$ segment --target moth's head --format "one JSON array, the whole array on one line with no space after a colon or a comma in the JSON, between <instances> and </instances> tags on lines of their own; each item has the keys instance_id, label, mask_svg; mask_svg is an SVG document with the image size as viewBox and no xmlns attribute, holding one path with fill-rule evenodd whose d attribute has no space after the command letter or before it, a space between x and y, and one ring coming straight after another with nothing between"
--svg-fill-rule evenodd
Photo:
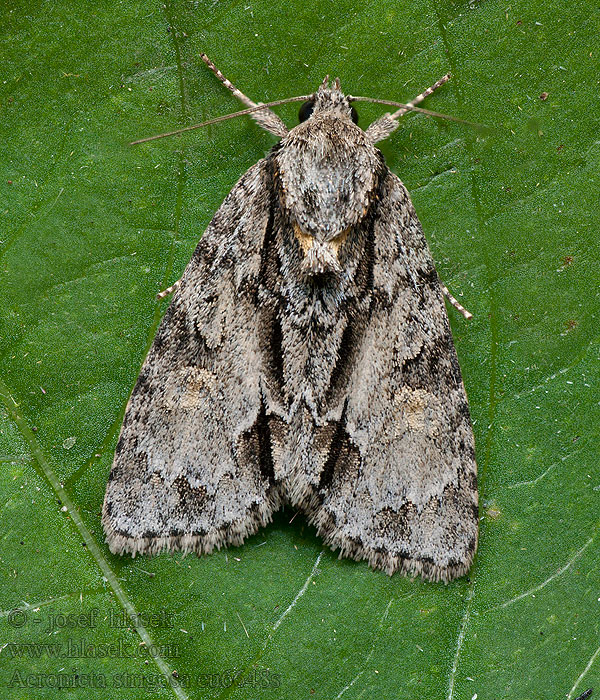
<instances>
[{"instance_id":1,"label":"moth's head","mask_svg":"<svg viewBox=\"0 0 600 700\"><path fill-rule=\"evenodd\" d=\"M304 276L316 278L339 276L357 261L352 257L358 249L356 242L360 223L370 209L373 191L377 183L381 166L379 153L356 124L358 117L349 98L341 92L339 78L329 84L327 76L320 87L302 106L299 112L300 124L290 130L280 143L275 159L277 178L280 188L281 202L293 230L294 248L302 257L300 269Z\"/></svg>"},{"instance_id":2,"label":"moth's head","mask_svg":"<svg viewBox=\"0 0 600 700\"><path fill-rule=\"evenodd\" d=\"M299 121L303 122L318 115L327 114L350 120L356 124L358 121L358 115L348 98L342 92L340 88L340 81L337 77L329 87L329 76L325 76L325 78L316 92L311 96L309 100L303 103L299 111Z\"/></svg>"}]
</instances>

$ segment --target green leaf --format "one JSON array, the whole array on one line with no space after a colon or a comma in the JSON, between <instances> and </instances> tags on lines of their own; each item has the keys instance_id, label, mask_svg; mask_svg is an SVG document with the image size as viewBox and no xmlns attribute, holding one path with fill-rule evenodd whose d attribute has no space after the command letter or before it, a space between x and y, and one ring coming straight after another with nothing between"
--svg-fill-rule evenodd
<instances>
[{"instance_id":1,"label":"green leaf","mask_svg":"<svg viewBox=\"0 0 600 700\"><path fill-rule=\"evenodd\" d=\"M284 698L571 699L600 681L599 450L599 247L598 35L600 11L590 3L450 1L405 3L195 2L79 4L69 2L4 6L0 96L0 294L0 399L2 643L3 698L57 698L61 683L70 698ZM243 546L207 556L114 557L105 548L100 521L102 499L126 401L165 306L154 295L178 278L210 218L237 179L275 142L246 117L131 149L128 141L235 111L240 106L201 63L199 53L205 50L226 75L252 98L261 102L314 91L326 73L339 76L346 92L407 101L450 70L454 77L423 106L492 127L483 134L467 126L410 114L382 149L411 192L442 278L476 318L468 324L451 309L452 324L474 419L482 506L480 547L470 576L446 586L372 572L365 564L335 558L301 517L288 510ZM360 104L362 127L384 109ZM285 105L278 112L292 125L298 105ZM122 615L139 612L137 626Z\"/></svg>"}]
</instances>

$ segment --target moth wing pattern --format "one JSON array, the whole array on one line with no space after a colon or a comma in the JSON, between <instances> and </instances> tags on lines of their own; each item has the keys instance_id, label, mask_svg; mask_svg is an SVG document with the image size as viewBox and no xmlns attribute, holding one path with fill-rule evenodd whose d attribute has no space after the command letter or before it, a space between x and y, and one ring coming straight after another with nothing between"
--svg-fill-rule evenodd
<instances>
[{"instance_id":1,"label":"moth wing pattern","mask_svg":"<svg viewBox=\"0 0 600 700\"><path fill-rule=\"evenodd\" d=\"M271 204L263 159L250 169L233 188L213 218L198 245L159 328L128 404L105 497L102 520L111 552L153 554L165 549L207 553L225 544L240 544L244 538L268 522L281 501L270 470L270 448L261 399L258 356L257 307L254 301L264 239L269 223Z\"/></svg>"},{"instance_id":2,"label":"moth wing pattern","mask_svg":"<svg viewBox=\"0 0 600 700\"><path fill-rule=\"evenodd\" d=\"M373 223L372 289L367 312L354 319L355 332L338 348L337 395L321 418L320 432L330 435L330 447L318 480L312 479L295 485L296 500L325 541L343 556L366 560L374 567L445 582L468 572L477 544L478 502L474 441L468 405L437 272L409 195L399 178L385 167ZM360 316L366 317L359 331Z\"/></svg>"}]
</instances>

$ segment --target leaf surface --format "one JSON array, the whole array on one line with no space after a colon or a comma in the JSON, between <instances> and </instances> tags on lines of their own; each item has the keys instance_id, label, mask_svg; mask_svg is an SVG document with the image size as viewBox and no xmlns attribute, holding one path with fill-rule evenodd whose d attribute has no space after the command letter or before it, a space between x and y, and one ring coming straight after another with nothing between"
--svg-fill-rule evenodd
<instances>
[{"instance_id":1,"label":"leaf surface","mask_svg":"<svg viewBox=\"0 0 600 700\"><path fill-rule=\"evenodd\" d=\"M597 103L599 10L588 3L532 0L510 6L497 2L319 3L98 3L85 8L71 0L40 5L16 3L3 9L0 141L0 400L2 640L2 697L56 698L62 683L72 698L266 698L529 699L573 698L600 681L599 454L599 159ZM243 546L204 557L119 558L107 552L100 524L102 500L125 404L166 304L154 296L178 278L210 218L236 181L275 141L246 117L131 149L128 141L235 111L240 106L198 59L202 50L252 99L263 102L313 91L326 73L339 76L346 92L400 101L411 99L450 70L454 78L423 106L491 127L486 131L410 114L381 150L410 190L443 281L476 317L469 323L450 313L476 433L482 518L479 551L469 577L444 586L372 572L364 563L337 560L300 517L288 510ZM360 125L365 127L383 108L360 104ZM297 105L278 109L289 125L295 124ZM138 612L137 628L123 615Z\"/></svg>"}]
</instances>

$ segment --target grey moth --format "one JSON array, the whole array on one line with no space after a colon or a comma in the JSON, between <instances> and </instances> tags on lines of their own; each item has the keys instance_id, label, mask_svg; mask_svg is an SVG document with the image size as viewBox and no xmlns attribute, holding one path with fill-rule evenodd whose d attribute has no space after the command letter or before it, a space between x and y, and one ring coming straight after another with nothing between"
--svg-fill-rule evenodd
<instances>
[{"instance_id":1,"label":"grey moth","mask_svg":"<svg viewBox=\"0 0 600 700\"><path fill-rule=\"evenodd\" d=\"M260 125L280 138L271 151L240 178L210 222L179 282L172 287L173 296L129 400L105 496L102 521L112 553L154 554L166 549L203 554L228 545L239 545L268 521L284 503L302 512L324 542L344 557L367 561L373 568L447 582L468 572L477 545L478 501L474 441L467 400L445 308L444 294L464 312L440 281L408 192L397 176L390 171L375 144L392 133L400 117L448 79L448 75L407 105L361 129L356 123L355 98L343 94L339 81L324 81L300 109L300 124L290 129L267 107L258 106L233 86L203 54L206 63Z\"/></svg>"}]
</instances>

